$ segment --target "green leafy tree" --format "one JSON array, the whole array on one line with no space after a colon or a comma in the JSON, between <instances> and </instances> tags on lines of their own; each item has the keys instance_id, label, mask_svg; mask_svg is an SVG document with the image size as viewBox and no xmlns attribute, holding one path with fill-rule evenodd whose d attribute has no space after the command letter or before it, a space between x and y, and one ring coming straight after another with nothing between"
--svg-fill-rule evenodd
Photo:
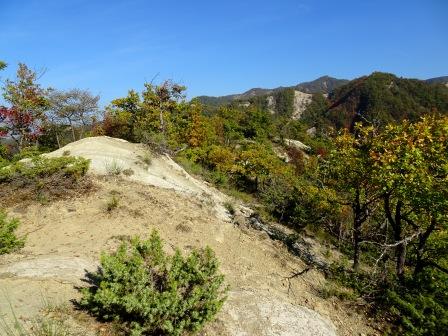
<instances>
[{"instance_id":1,"label":"green leafy tree","mask_svg":"<svg viewBox=\"0 0 448 336\"><path fill-rule=\"evenodd\" d=\"M416 249L412 250L416 257L415 272L419 272L425 267L431 266L443 269L431 253L433 249L428 247L432 235L437 232L445 232L448 228L448 155L448 117L424 117L419 122L413 123L406 121L398 125L388 125L380 135L375 138L374 145L370 153L375 171L375 181L383 187L384 211L393 231L393 238L396 245L396 271L400 279L404 277L407 249L410 242L417 238Z\"/></svg>"},{"instance_id":2,"label":"green leafy tree","mask_svg":"<svg viewBox=\"0 0 448 336\"><path fill-rule=\"evenodd\" d=\"M126 97L114 99L109 106L106 107L106 114L103 127L106 134L110 135L110 136L123 138L129 140L136 140L135 130L135 126L137 119L142 113L141 99L139 94L131 89Z\"/></svg>"},{"instance_id":3,"label":"green leafy tree","mask_svg":"<svg viewBox=\"0 0 448 336\"><path fill-rule=\"evenodd\" d=\"M372 145L372 141L376 135L372 127L364 128L360 125L357 129L357 135L344 131L336 138L335 143L336 147L326 159L325 163L322 167L322 173L327 185L338 191L341 198L340 203L351 207L353 216L353 267L356 271L359 270L361 245L363 239L362 234L362 226L368 220L372 213L382 194L382 187L372 182L376 172L371 162L370 151Z\"/></svg>"},{"instance_id":4,"label":"green leafy tree","mask_svg":"<svg viewBox=\"0 0 448 336\"><path fill-rule=\"evenodd\" d=\"M179 112L179 103L183 101L185 97L183 93L186 87L167 81L159 85L155 85L146 83L144 92L142 94L143 99L141 113L138 115L135 128L140 138L151 137L151 134L158 134L162 146L174 145L169 143L175 131L175 126L173 122L178 116Z\"/></svg>"},{"instance_id":5,"label":"green leafy tree","mask_svg":"<svg viewBox=\"0 0 448 336\"><path fill-rule=\"evenodd\" d=\"M69 125L73 142L82 138L86 127L92 123L92 118L98 113L98 102L100 98L99 95L95 96L87 90L71 89L72 90L65 91L53 90L49 95L49 101L50 105L47 114L47 120L51 120L54 127L58 144L60 148L60 143L58 131L62 127L57 127L60 125ZM79 136L76 135L76 128L79 128Z\"/></svg>"},{"instance_id":6,"label":"green leafy tree","mask_svg":"<svg viewBox=\"0 0 448 336\"><path fill-rule=\"evenodd\" d=\"M249 189L253 188L257 192L259 188L270 175L276 174L280 174L281 169L286 168L282 163L282 162L272 151L267 144L255 143L248 143L245 147L239 154L234 169L234 173L238 175L239 179L246 184L249 184Z\"/></svg>"},{"instance_id":7,"label":"green leafy tree","mask_svg":"<svg viewBox=\"0 0 448 336\"><path fill-rule=\"evenodd\" d=\"M291 88L287 88L287 89L278 90L278 91L274 93L275 109L276 113L281 116L290 117L291 117L294 111L294 102L295 90Z\"/></svg>"}]
</instances>

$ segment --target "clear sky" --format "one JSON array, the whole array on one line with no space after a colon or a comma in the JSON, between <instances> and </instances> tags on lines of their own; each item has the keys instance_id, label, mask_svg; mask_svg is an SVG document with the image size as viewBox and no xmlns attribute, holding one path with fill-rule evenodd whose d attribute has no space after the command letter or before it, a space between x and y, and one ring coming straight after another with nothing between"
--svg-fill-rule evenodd
<instances>
[{"instance_id":1,"label":"clear sky","mask_svg":"<svg viewBox=\"0 0 448 336\"><path fill-rule=\"evenodd\" d=\"M114 98L125 95L128 89L141 89L145 81L170 79L188 86L188 97L200 95L220 95L241 92L253 87L271 87L291 85L327 74L336 77L349 79L376 71L392 72L405 77L426 78L448 75L448 0L370 0L340 0L336 1L300 0L245 1L241 0L210 1L91 0L0 0L0 58L9 64L8 69L0 74L3 78L12 76L18 62L24 62L34 69L47 69L41 80L42 84L62 89L77 87L87 89L102 96L102 105Z\"/></svg>"}]
</instances>

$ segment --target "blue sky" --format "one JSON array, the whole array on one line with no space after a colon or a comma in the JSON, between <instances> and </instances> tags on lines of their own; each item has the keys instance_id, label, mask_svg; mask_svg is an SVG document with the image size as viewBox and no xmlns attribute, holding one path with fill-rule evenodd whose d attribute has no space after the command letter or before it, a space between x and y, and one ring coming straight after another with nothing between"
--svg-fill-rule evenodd
<instances>
[{"instance_id":1,"label":"blue sky","mask_svg":"<svg viewBox=\"0 0 448 336\"><path fill-rule=\"evenodd\" d=\"M169 1L131 0L127 1L63 0L0 0L0 58L9 64L8 69L0 74L2 78L13 76L17 62L24 62L34 69L47 69L41 80L42 84L62 89L75 87L89 89L102 97L102 104L107 104L111 99L125 95L128 89L141 89L145 81L171 79L188 86L188 97L200 95L220 95L241 92L253 87L271 87L291 85L327 74L339 78L352 78L376 71L392 72L405 77L426 78L448 75L448 0L393 1L343 0L335 1L302 0L250 1L238 0L216 1Z\"/></svg>"}]
</instances>

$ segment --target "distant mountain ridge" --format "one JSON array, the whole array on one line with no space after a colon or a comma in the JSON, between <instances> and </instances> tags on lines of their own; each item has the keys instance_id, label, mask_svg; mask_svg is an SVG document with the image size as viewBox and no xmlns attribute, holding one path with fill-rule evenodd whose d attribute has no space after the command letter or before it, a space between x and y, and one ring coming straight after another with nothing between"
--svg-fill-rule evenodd
<instances>
[{"instance_id":1,"label":"distant mountain ridge","mask_svg":"<svg viewBox=\"0 0 448 336\"><path fill-rule=\"evenodd\" d=\"M220 97L211 97L203 96L198 98L208 109L208 113L212 114L221 105L225 105L234 102L243 107L256 106L271 114L296 120L300 119L309 126L323 127L344 128L352 129L355 122L360 121L381 125L405 119L416 120L423 115L433 113L448 114L448 76L437 77L423 80L398 77L391 73L373 72L372 74L351 80L338 79L327 76L321 77L313 81L301 83L294 86L271 89L253 88L241 94L237 94Z\"/></svg>"},{"instance_id":2,"label":"distant mountain ridge","mask_svg":"<svg viewBox=\"0 0 448 336\"><path fill-rule=\"evenodd\" d=\"M300 83L294 86L283 87L279 87L271 89L259 88L253 88L243 93L216 97L214 96L200 96L196 97L202 104L213 106L217 106L239 100L247 100L251 98L268 95L278 91L291 88L302 92L311 94L316 93L322 93L327 94L350 81L346 79L339 79L325 75L312 81Z\"/></svg>"},{"instance_id":3,"label":"distant mountain ridge","mask_svg":"<svg viewBox=\"0 0 448 336\"><path fill-rule=\"evenodd\" d=\"M442 77L437 77L429 79L426 80L427 83L432 84L443 84L447 85L448 83L448 76L440 76Z\"/></svg>"},{"instance_id":4,"label":"distant mountain ridge","mask_svg":"<svg viewBox=\"0 0 448 336\"><path fill-rule=\"evenodd\" d=\"M271 89L261 88L253 88L239 94L234 94L222 96L206 96L206 95L195 97L203 104L211 106L216 106L229 103L233 101L242 100L247 100L254 97L269 95L277 91L292 88L298 91L311 94L318 93L328 94L340 87L350 82L352 80L340 79L326 75L318 78L312 81L300 83L294 86L279 87ZM422 80L429 84L444 84L448 86L448 76L441 76L424 80Z\"/></svg>"}]
</instances>

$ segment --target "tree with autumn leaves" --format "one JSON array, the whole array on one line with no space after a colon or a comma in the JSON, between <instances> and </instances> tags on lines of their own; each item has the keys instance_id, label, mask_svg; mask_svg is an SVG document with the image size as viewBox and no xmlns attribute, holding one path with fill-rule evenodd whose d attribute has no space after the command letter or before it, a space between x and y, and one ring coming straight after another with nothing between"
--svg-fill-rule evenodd
<instances>
[{"instance_id":1,"label":"tree with autumn leaves","mask_svg":"<svg viewBox=\"0 0 448 336\"><path fill-rule=\"evenodd\" d=\"M448 238L448 117L437 118L433 116L428 116L415 123L405 121L398 125L389 125L375 140L370 152L373 167L376 173L372 182L382 186L382 202L384 213L390 226L392 241L395 248L396 272L399 279L404 277L407 265L414 268L414 274L418 274L426 267L433 267L448 274L448 266L447 253L441 255L431 244L434 235L438 236L439 242ZM439 260L442 256L446 260Z\"/></svg>"},{"instance_id":2,"label":"tree with autumn leaves","mask_svg":"<svg viewBox=\"0 0 448 336\"><path fill-rule=\"evenodd\" d=\"M19 63L15 79L6 79L2 89L4 98L8 106L0 106L0 136L12 139L19 151L28 146L39 141L43 142L51 148L60 147L70 141L75 141L83 137L90 127L98 114L98 106L99 96L94 96L88 90L73 89L66 91L44 88L38 83L39 75L23 63ZM0 70L5 67L6 63L0 62ZM70 131L70 137L66 132Z\"/></svg>"},{"instance_id":3,"label":"tree with autumn leaves","mask_svg":"<svg viewBox=\"0 0 448 336\"><path fill-rule=\"evenodd\" d=\"M166 81L158 85L146 83L145 88L141 94L131 90L126 97L114 99L106 109L104 121L101 128L95 133L124 138L131 141L142 142L152 145L163 151L176 151L186 146L194 148L202 146L213 139L213 131L208 121L202 114L202 105L196 100L189 102L185 101L184 91L186 87Z\"/></svg>"},{"instance_id":4,"label":"tree with autumn leaves","mask_svg":"<svg viewBox=\"0 0 448 336\"><path fill-rule=\"evenodd\" d=\"M0 106L0 135L3 136L9 135L17 144L19 150L28 145L40 134L42 122L45 118L45 111L49 108L49 103L47 99L47 90L43 89L37 82L37 74L22 63L19 64L15 80L6 80L3 90L3 96L5 101L11 105L8 107Z\"/></svg>"},{"instance_id":5,"label":"tree with autumn leaves","mask_svg":"<svg viewBox=\"0 0 448 336\"><path fill-rule=\"evenodd\" d=\"M445 261L438 260L442 254L428 247L434 235L447 240L448 186L448 117L440 117L428 116L415 123L405 121L400 124L389 125L381 131L369 126L358 125L354 133L342 132L336 139L336 148L329 156L323 170L327 184L339 191L340 202L352 207L353 223L353 249L354 269L359 269L360 250L362 244L374 244L381 247L382 257L386 257L385 250L394 250L395 270L397 276L402 280L407 268L414 268L414 273L419 273L424 267L433 267L446 272L448 268ZM383 217L387 225L382 222L374 223Z\"/></svg>"},{"instance_id":6,"label":"tree with autumn leaves","mask_svg":"<svg viewBox=\"0 0 448 336\"><path fill-rule=\"evenodd\" d=\"M367 272L371 283L377 283L376 292L391 317L396 318L399 334L414 335L437 335L441 328L448 328L448 243L448 116L427 116L414 123L405 120L398 124L390 124L382 129L357 124L353 133L343 131L335 140L336 147L327 158L321 170L326 187L338 191L338 203L351 207L353 266L355 272ZM361 271L361 251L365 251L373 262L366 258ZM371 292L362 295L372 296Z\"/></svg>"}]
</instances>

